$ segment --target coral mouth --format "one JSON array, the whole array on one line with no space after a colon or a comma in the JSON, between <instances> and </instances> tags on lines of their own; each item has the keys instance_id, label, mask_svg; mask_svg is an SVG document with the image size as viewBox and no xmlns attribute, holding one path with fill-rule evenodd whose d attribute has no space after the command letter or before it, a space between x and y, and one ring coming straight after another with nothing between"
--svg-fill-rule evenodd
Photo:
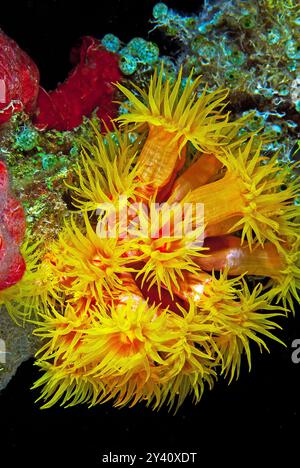
<instances>
[{"instance_id":1,"label":"coral mouth","mask_svg":"<svg viewBox=\"0 0 300 468\"><path fill-rule=\"evenodd\" d=\"M133 274L134 279L144 298L149 300L149 305L155 305L159 306L163 309L167 308L171 311L181 314L180 307L187 308L187 302L177 296L173 298L167 288L162 287L160 291L156 285L149 287L150 281L148 280L143 281L142 277L138 275L138 272ZM143 262L139 262L132 266L137 270L143 267Z\"/></svg>"}]
</instances>

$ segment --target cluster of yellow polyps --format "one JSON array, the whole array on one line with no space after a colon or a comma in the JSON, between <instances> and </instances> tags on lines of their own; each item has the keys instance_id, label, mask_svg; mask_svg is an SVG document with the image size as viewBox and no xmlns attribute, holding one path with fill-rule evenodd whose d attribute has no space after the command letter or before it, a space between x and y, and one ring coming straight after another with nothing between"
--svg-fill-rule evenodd
<instances>
[{"instance_id":1,"label":"cluster of yellow polyps","mask_svg":"<svg viewBox=\"0 0 300 468\"><path fill-rule=\"evenodd\" d=\"M189 77L183 86L180 72L175 84L163 79L163 70L152 77L147 93L136 87L134 92L117 83L130 102L129 112L118 118L122 130L103 137L96 131L94 144L83 144L81 164L78 169L78 184L72 188L79 212L65 227L44 258L40 268L48 274L48 294L43 296L36 331L44 343L35 361L44 373L34 387L42 387L43 407L49 407L58 401L67 406L85 402L92 405L110 400L117 406L132 405L142 400L157 409L165 402L176 409L190 393L199 401L206 384L211 387L219 373L231 379L238 377L243 353L251 366L251 342L256 343L260 349L267 348L264 338L280 341L272 332L280 326L273 319L293 306L293 300L299 301L299 233L296 219L300 208L293 202L299 193L299 181L291 176L293 166L280 167L275 156L269 159L261 155L261 143L258 137L237 138L244 119L232 122L224 111L226 92L222 90L198 94L199 80ZM126 236L102 237L96 231L96 223L112 219L112 210L102 206L117 206L120 199L126 209L136 204L127 221L133 227L138 214L146 222L148 214L143 208L157 201L204 204L204 245L186 236L164 235L162 227L156 230L156 236L138 235L129 229ZM183 171L187 144L194 155L193 163ZM131 144L128 136L134 130L139 137ZM259 281L263 276L270 279L264 287ZM247 283L247 274L252 277L252 289ZM276 304L282 298L285 308Z\"/></svg>"}]
</instances>

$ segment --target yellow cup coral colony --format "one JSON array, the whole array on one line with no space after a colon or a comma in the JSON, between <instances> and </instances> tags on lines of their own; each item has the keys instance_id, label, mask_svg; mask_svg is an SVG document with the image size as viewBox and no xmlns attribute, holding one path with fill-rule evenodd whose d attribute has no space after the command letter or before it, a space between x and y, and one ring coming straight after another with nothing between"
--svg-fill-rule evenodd
<instances>
[{"instance_id":1,"label":"yellow cup coral colony","mask_svg":"<svg viewBox=\"0 0 300 468\"><path fill-rule=\"evenodd\" d=\"M293 174L294 165L279 166L277 155L270 158L263 156L260 135L238 136L245 119L231 122L225 108L226 90L199 92L199 78L184 83L180 72L176 81L164 80L162 70L152 78L147 92L135 86L133 92L120 84L116 85L129 101L128 112L117 119L121 128L103 137L95 128L95 144L83 142L82 159L78 167L78 184L71 188L78 211L65 224L58 239L48 246L41 262L31 261L14 299L27 305L26 318L32 310L36 332L43 342L35 363L43 373L33 388L42 387L40 398L45 409L58 402L64 406L86 403L92 405L112 400L115 406L133 405L142 400L154 408L160 408L165 403L176 410L190 393L198 402L205 387L212 387L219 374L230 380L238 378L243 354L251 368L251 349L254 342L261 349L268 349L265 340L282 341L273 334L277 327L276 317L286 314L299 299L299 207L295 201L299 193L299 180ZM204 225L198 224L197 206L204 207ZM190 214L189 230L183 230L185 212ZM132 131L138 137L132 143Z\"/></svg>"}]
</instances>

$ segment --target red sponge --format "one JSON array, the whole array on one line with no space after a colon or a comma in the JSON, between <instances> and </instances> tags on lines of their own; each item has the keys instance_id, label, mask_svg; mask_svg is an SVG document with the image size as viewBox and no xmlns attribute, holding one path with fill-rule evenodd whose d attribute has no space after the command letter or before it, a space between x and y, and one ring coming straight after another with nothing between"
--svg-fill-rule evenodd
<instances>
[{"instance_id":1,"label":"red sponge","mask_svg":"<svg viewBox=\"0 0 300 468\"><path fill-rule=\"evenodd\" d=\"M39 72L37 67L31 59L17 44L14 40L10 38L0 29L0 120L0 124L8 121L14 112L24 110L30 115L35 108L39 89Z\"/></svg>"},{"instance_id":2,"label":"red sponge","mask_svg":"<svg viewBox=\"0 0 300 468\"><path fill-rule=\"evenodd\" d=\"M20 204L11 194L9 190L9 185L8 172L4 162L0 160L0 291L18 282L22 277L26 268L25 262L20 252L19 248L25 233L25 217L23 208Z\"/></svg>"}]
</instances>

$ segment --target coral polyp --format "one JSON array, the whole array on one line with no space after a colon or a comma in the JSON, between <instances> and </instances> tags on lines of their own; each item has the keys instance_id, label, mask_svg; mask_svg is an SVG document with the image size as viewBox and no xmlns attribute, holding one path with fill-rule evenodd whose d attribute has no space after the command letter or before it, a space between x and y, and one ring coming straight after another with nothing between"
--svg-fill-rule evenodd
<instances>
[{"instance_id":1,"label":"coral polyp","mask_svg":"<svg viewBox=\"0 0 300 468\"><path fill-rule=\"evenodd\" d=\"M40 265L47 291L32 301L31 316L36 326L35 333L43 341L36 362L43 374L33 386L41 389L42 408L48 408L58 402L65 407L85 403L91 406L111 400L115 406L133 405L142 401L153 408L160 408L164 404L177 410L189 394L198 403L205 388L212 388L219 375L230 381L239 376L244 360L251 369L251 348L268 349L269 340L283 343L275 332L282 327L276 321L293 308L293 300L298 301L299 271L298 260L299 230L299 206L294 202L299 195L299 179L292 174L296 165L278 166L276 156L269 158L263 153L260 135L250 134L242 137L239 132L245 120L230 121L228 113L224 113L226 91L220 90L211 93L206 89L199 94L200 79L190 75L184 85L181 70L174 84L168 77L163 81L163 68L151 78L148 92L136 87L132 92L121 84L116 84L129 100L128 113L120 116L121 128L104 137L94 126L94 143L82 141L82 161L77 168L77 180L68 185L77 209L65 224L59 236L44 251ZM187 151L191 154L184 165L184 156ZM135 131L135 142L128 137Z\"/></svg>"},{"instance_id":2,"label":"coral polyp","mask_svg":"<svg viewBox=\"0 0 300 468\"><path fill-rule=\"evenodd\" d=\"M287 186L283 188L288 179L288 169L282 169L278 164L276 155L271 158L263 157L261 153L261 142L257 148L253 148L253 141L252 137L236 154L225 149L223 155L217 155L218 160L227 168L224 177L215 182L192 190L187 197L187 201L203 203L206 209L206 221L208 225L218 225L214 231L215 236L242 229L242 240L246 238L251 249L255 238L261 244L268 240L278 244L282 236L296 237L294 223L289 230L289 221L299 216L299 206L290 203L297 197L299 189L299 177L289 181ZM223 221L233 219L232 227L228 230L228 224L224 226ZM299 164L295 164L289 168L290 173ZM214 197L210 196L213 190ZM227 202L220 203L223 199Z\"/></svg>"},{"instance_id":3,"label":"coral polyp","mask_svg":"<svg viewBox=\"0 0 300 468\"><path fill-rule=\"evenodd\" d=\"M153 189L162 187L168 183L172 174L183 162L185 155L184 150L188 141L201 152L217 151L232 138L232 134L237 134L241 124L240 122L229 122L229 113L223 113L227 94L226 90L220 89L211 93L205 88L199 96L197 92L200 82L200 77L193 80L191 73L182 89L182 70L180 70L176 82L172 83L168 78L163 83L163 66L159 73L155 72L150 81L148 93L135 86L135 90L140 94L141 99L121 84L116 85L129 100L129 112L120 116L117 120L122 124L134 123L137 129L146 124L150 129L139 157L139 169L141 179L146 183L150 184Z\"/></svg>"},{"instance_id":4,"label":"coral polyp","mask_svg":"<svg viewBox=\"0 0 300 468\"><path fill-rule=\"evenodd\" d=\"M189 311L184 311L180 314L161 309L157 306L151 306L144 300L129 299L126 303L116 303L105 310L94 306L92 313L79 313L68 305L63 316L55 311L46 315L35 333L47 339L47 343L41 350L42 356L36 363L44 369L48 368L47 373L36 382L35 387L46 384L43 390L42 397L49 401L43 407L49 407L64 393L64 404L73 405L82 399L91 405L114 398L116 407L129 403L134 404L142 399L159 406L171 390L174 379L178 380L178 391L186 385L184 376L189 379L188 389L200 397L198 374L202 376L200 388L205 380L212 380L215 373L211 367L212 357L207 343L215 328L204 315L199 314L191 304ZM72 381L78 383L71 393ZM176 402L171 400L171 406ZM181 372L183 379L181 383Z\"/></svg>"},{"instance_id":5,"label":"coral polyp","mask_svg":"<svg viewBox=\"0 0 300 468\"><path fill-rule=\"evenodd\" d=\"M62 237L60 238L61 244L61 248L58 252L58 256L52 260L53 274L59 277L60 288L68 295L71 289L75 298L91 294L94 297L101 302L103 295L109 295L123 285L120 278L120 274L130 270L127 265L134 260L126 255L131 245L130 243L120 242L115 238L103 239L97 235L95 231L92 227L86 214L84 218L85 223L84 232L76 226L73 220L67 225Z\"/></svg>"},{"instance_id":6,"label":"coral polyp","mask_svg":"<svg viewBox=\"0 0 300 468\"><path fill-rule=\"evenodd\" d=\"M140 142L130 143L130 132L121 133L114 127L114 132L106 134L104 139L98 129L92 125L93 130L97 136L97 141L93 144L83 141L82 142L81 162L77 167L77 171L79 182L79 186L69 186L73 194L74 205L83 210L91 211L99 209L107 203L112 203L116 204L122 196L132 200L136 198L136 193L141 184L137 179L134 167L135 159ZM93 153L93 159L89 156Z\"/></svg>"}]
</instances>

